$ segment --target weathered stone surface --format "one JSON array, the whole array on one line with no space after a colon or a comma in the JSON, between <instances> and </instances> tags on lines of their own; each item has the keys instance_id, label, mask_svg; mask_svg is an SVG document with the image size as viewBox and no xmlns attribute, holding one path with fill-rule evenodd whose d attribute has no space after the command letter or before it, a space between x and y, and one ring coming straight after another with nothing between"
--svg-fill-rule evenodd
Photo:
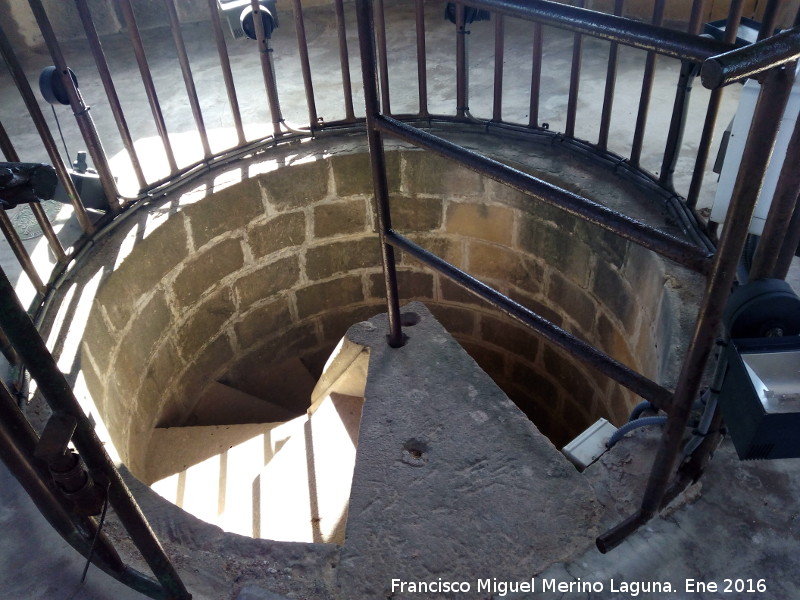
<instances>
[{"instance_id":1,"label":"weathered stone surface","mask_svg":"<svg viewBox=\"0 0 800 600\"><path fill-rule=\"evenodd\" d=\"M328 192L328 164L322 160L286 167L261 176L257 179L271 204L281 210L306 206L325 197Z\"/></svg>"},{"instance_id":2,"label":"weathered stone surface","mask_svg":"<svg viewBox=\"0 0 800 600\"><path fill-rule=\"evenodd\" d=\"M553 305L559 307L560 311L577 323L583 333L581 337L585 339L592 331L596 319L597 309L594 301L585 290L574 284L557 272L551 272L548 290L548 296Z\"/></svg>"},{"instance_id":3,"label":"weathered stone surface","mask_svg":"<svg viewBox=\"0 0 800 600\"><path fill-rule=\"evenodd\" d=\"M439 235L409 234L408 237L414 242L425 249L459 268L463 267L464 258L464 254L462 250L463 243L458 239ZM397 260L404 265L419 266L419 261L408 254L401 251L395 253Z\"/></svg>"},{"instance_id":4,"label":"weathered stone surface","mask_svg":"<svg viewBox=\"0 0 800 600\"><path fill-rule=\"evenodd\" d=\"M546 264L554 267L581 286L587 286L591 272L592 251L588 246L558 229L548 226L542 226L538 220L528 217L519 219L519 245L521 249L539 258Z\"/></svg>"},{"instance_id":5,"label":"weathered stone surface","mask_svg":"<svg viewBox=\"0 0 800 600\"><path fill-rule=\"evenodd\" d=\"M481 317L480 331L482 340L507 350L524 359L534 363L538 351L539 341L531 330L526 329L522 326L513 325L509 322L485 315Z\"/></svg>"},{"instance_id":6,"label":"weathered stone surface","mask_svg":"<svg viewBox=\"0 0 800 600\"><path fill-rule=\"evenodd\" d=\"M142 377L142 366L148 364L151 353L159 340L169 330L169 326L172 320L172 314L167 304L164 292L159 290L147 303L136 317L131 328L120 344L120 349L113 367L117 378L130 393L138 388Z\"/></svg>"},{"instance_id":7,"label":"weathered stone surface","mask_svg":"<svg viewBox=\"0 0 800 600\"><path fill-rule=\"evenodd\" d=\"M323 279L338 273L343 273L351 270L374 266L380 266L381 262L379 243L377 237L372 236L355 240L339 241L307 249L306 255L306 275L313 280Z\"/></svg>"},{"instance_id":8,"label":"weathered stone surface","mask_svg":"<svg viewBox=\"0 0 800 600\"><path fill-rule=\"evenodd\" d=\"M223 278L241 269L244 263L244 256L240 239L229 239L209 247L204 251L194 256L191 261L186 264L177 276L173 285L173 292L178 303L182 308L191 305L201 296Z\"/></svg>"},{"instance_id":9,"label":"weathered stone surface","mask_svg":"<svg viewBox=\"0 0 800 600\"><path fill-rule=\"evenodd\" d=\"M88 347L99 370L98 376L103 376L107 371L110 364L111 357L118 340L111 332L103 317L99 307L99 303L95 301L91 314L84 331L83 342L84 347Z\"/></svg>"},{"instance_id":10,"label":"weathered stone surface","mask_svg":"<svg viewBox=\"0 0 800 600\"><path fill-rule=\"evenodd\" d=\"M363 301L363 294L361 276L350 276L308 286L297 290L296 294L298 314L301 320L308 316L329 310L333 308L345 306Z\"/></svg>"},{"instance_id":11,"label":"weathered stone surface","mask_svg":"<svg viewBox=\"0 0 800 600\"><path fill-rule=\"evenodd\" d=\"M613 315L623 323L629 333L634 333L637 313L636 306L630 288L618 272L604 263L600 262L597 265L592 288L594 294L599 300Z\"/></svg>"},{"instance_id":12,"label":"weathered stone surface","mask_svg":"<svg viewBox=\"0 0 800 600\"><path fill-rule=\"evenodd\" d=\"M212 378L223 370L234 356L234 352L229 339L226 335L220 335L194 356L189 367L181 376L180 385L182 389L181 397L184 398L185 405L190 409L200 399L203 389ZM178 425L178 423L171 424Z\"/></svg>"},{"instance_id":13,"label":"weathered stone surface","mask_svg":"<svg viewBox=\"0 0 800 600\"><path fill-rule=\"evenodd\" d=\"M413 194L444 194L454 196L468 196L481 195L483 191L483 180L480 175L461 166L454 162L427 151L406 151L401 153L404 159L403 184L403 191Z\"/></svg>"},{"instance_id":14,"label":"weathered stone surface","mask_svg":"<svg viewBox=\"0 0 800 600\"><path fill-rule=\"evenodd\" d=\"M189 221L195 248L199 249L212 239L222 234L236 230L246 225L264 212L259 185L257 179L246 179L240 183L226 188L186 208L185 214Z\"/></svg>"},{"instance_id":15,"label":"weathered stone surface","mask_svg":"<svg viewBox=\"0 0 800 600\"><path fill-rule=\"evenodd\" d=\"M373 195L373 185L371 173L370 158L368 153L362 152L358 153L338 155L331 158L330 162L333 170L337 195L341 197L360 194ZM396 192L400 187L400 154L396 152L385 152L387 171L387 176L390 192Z\"/></svg>"},{"instance_id":16,"label":"weathered stone surface","mask_svg":"<svg viewBox=\"0 0 800 600\"><path fill-rule=\"evenodd\" d=\"M366 203L360 199L350 201L319 205L314 208L314 236L320 238L361 232L365 230L367 221Z\"/></svg>"},{"instance_id":17,"label":"weathered stone surface","mask_svg":"<svg viewBox=\"0 0 800 600\"><path fill-rule=\"evenodd\" d=\"M458 234L510 246L512 242L514 227L514 211L508 207L471 203L452 202L448 206L446 212L445 229L452 234Z\"/></svg>"},{"instance_id":18,"label":"weathered stone surface","mask_svg":"<svg viewBox=\"0 0 800 600\"><path fill-rule=\"evenodd\" d=\"M539 263L531 258L516 251L497 245L478 242L472 242L468 244L469 267L470 274L483 281L490 280L497 282L514 285L531 293L539 292L543 287L544 269Z\"/></svg>"},{"instance_id":19,"label":"weathered stone surface","mask_svg":"<svg viewBox=\"0 0 800 600\"><path fill-rule=\"evenodd\" d=\"M428 232L437 230L441 227L443 219L442 198L436 198L405 196L391 198L390 204L392 224L393 229L404 233L413 231Z\"/></svg>"},{"instance_id":20,"label":"weathered stone surface","mask_svg":"<svg viewBox=\"0 0 800 600\"><path fill-rule=\"evenodd\" d=\"M246 349L256 344L262 339L273 336L275 332L288 326L291 322L291 316L289 310L288 302L286 297L279 297L274 300L256 308L248 312L235 324L234 328L240 347Z\"/></svg>"},{"instance_id":21,"label":"weathered stone surface","mask_svg":"<svg viewBox=\"0 0 800 600\"><path fill-rule=\"evenodd\" d=\"M289 256L266 265L238 279L234 284L234 289L239 299L240 310L246 310L253 304L279 293L292 288L297 282L300 276L298 256Z\"/></svg>"},{"instance_id":22,"label":"weathered stone surface","mask_svg":"<svg viewBox=\"0 0 800 600\"><path fill-rule=\"evenodd\" d=\"M433 274L399 269L397 271L398 288L401 297L409 299L433 299ZM370 275L369 280L369 296L376 298L385 298L385 286L383 272Z\"/></svg>"},{"instance_id":23,"label":"weathered stone surface","mask_svg":"<svg viewBox=\"0 0 800 600\"><path fill-rule=\"evenodd\" d=\"M590 544L597 527L594 494L571 465L441 328L422 305L414 303L405 308L420 315L420 323L407 329L410 341L401 349L390 349L385 343L385 316L373 318L371 326L357 325L348 334L353 341L370 347L370 377L367 383L352 490L346 539L337 573L340 597L350 599L392 597L391 579L406 581L472 581L472 591L458 595L467 599L487 597L476 590L476 580L501 574L505 580L527 580L562 557ZM376 368L387 359L390 352L394 371L390 374ZM395 593L397 598L413 596Z\"/></svg>"},{"instance_id":24,"label":"weathered stone surface","mask_svg":"<svg viewBox=\"0 0 800 600\"><path fill-rule=\"evenodd\" d=\"M477 315L476 311L471 308L466 308L436 303L438 304L430 304L429 308L436 318L448 331L451 335L462 334L472 336L475 334L475 326ZM473 358L476 357L470 353Z\"/></svg>"},{"instance_id":25,"label":"weathered stone surface","mask_svg":"<svg viewBox=\"0 0 800 600\"><path fill-rule=\"evenodd\" d=\"M112 326L118 331L124 328L134 311L134 303L143 295L149 292L162 280L165 275L188 256L188 240L183 216L176 216L167 221L136 246L115 272L100 287L97 294L97 302L105 307Z\"/></svg>"},{"instance_id":26,"label":"weathered stone surface","mask_svg":"<svg viewBox=\"0 0 800 600\"><path fill-rule=\"evenodd\" d=\"M283 249L302 244L306 237L305 215L301 212L294 212L276 216L264 223L260 223L251 227L247 233L247 240L254 258L260 258Z\"/></svg>"},{"instance_id":27,"label":"weathered stone surface","mask_svg":"<svg viewBox=\"0 0 800 600\"><path fill-rule=\"evenodd\" d=\"M225 287L214 293L192 310L188 318L178 330L176 337L177 344L186 354L190 356L210 339L216 336L221 326L235 315L236 311L230 288Z\"/></svg>"}]
</instances>

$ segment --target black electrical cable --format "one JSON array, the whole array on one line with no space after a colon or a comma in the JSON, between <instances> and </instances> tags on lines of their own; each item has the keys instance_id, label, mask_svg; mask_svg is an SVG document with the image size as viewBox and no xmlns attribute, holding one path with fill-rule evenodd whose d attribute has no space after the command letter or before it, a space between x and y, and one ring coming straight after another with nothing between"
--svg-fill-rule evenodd
<instances>
[{"instance_id":1,"label":"black electrical cable","mask_svg":"<svg viewBox=\"0 0 800 600\"><path fill-rule=\"evenodd\" d=\"M86 577L96 545L98 539L102 530L106 516L109 502L108 496L110 485L110 481L106 486L105 498L98 526L92 541L91 547L87 556L87 561L84 567L81 579L81 585L85 582Z\"/></svg>"},{"instance_id":2,"label":"black electrical cable","mask_svg":"<svg viewBox=\"0 0 800 600\"><path fill-rule=\"evenodd\" d=\"M66 153L67 162L71 165L71 154L70 154L66 144L57 114L53 105L51 103L51 108L53 113L59 134Z\"/></svg>"}]
</instances>

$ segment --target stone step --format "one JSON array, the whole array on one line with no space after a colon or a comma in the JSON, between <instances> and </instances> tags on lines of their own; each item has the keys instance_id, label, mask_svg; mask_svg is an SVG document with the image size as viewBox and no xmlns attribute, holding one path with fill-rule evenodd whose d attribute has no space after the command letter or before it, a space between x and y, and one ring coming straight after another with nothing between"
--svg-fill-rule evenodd
<instances>
[{"instance_id":1,"label":"stone step","mask_svg":"<svg viewBox=\"0 0 800 600\"><path fill-rule=\"evenodd\" d=\"M308 415L302 415L286 423L273 423L163 428L154 430L148 454L147 473L152 489L171 502L204 521L218 525L227 531L252 536L254 530L253 505L253 481L273 457L292 436L302 431Z\"/></svg>"},{"instance_id":2,"label":"stone step","mask_svg":"<svg viewBox=\"0 0 800 600\"><path fill-rule=\"evenodd\" d=\"M283 447L263 469L252 485L259 497L258 530L254 536L281 541L344 543L345 527L362 410L364 399L332 392L318 403L303 428L291 437Z\"/></svg>"},{"instance_id":3,"label":"stone step","mask_svg":"<svg viewBox=\"0 0 800 600\"><path fill-rule=\"evenodd\" d=\"M281 422L290 420L303 413L304 407L299 410L290 410L283 405L261 397L257 397L225 383L214 381L206 388L186 422L193 426Z\"/></svg>"},{"instance_id":4,"label":"stone step","mask_svg":"<svg viewBox=\"0 0 800 600\"><path fill-rule=\"evenodd\" d=\"M316 384L316 379L299 358L293 358L266 369L257 368L238 371L220 381L225 384L249 395L283 407L297 415L307 409L310 403L311 393Z\"/></svg>"},{"instance_id":5,"label":"stone step","mask_svg":"<svg viewBox=\"0 0 800 600\"><path fill-rule=\"evenodd\" d=\"M148 473L152 488L162 496L195 516L227 531L243 535L285 541L344 543L344 531L357 443L363 398L332 393L317 403L312 414L305 414L285 423L277 423L167 428L155 430L148 457Z\"/></svg>"}]
</instances>

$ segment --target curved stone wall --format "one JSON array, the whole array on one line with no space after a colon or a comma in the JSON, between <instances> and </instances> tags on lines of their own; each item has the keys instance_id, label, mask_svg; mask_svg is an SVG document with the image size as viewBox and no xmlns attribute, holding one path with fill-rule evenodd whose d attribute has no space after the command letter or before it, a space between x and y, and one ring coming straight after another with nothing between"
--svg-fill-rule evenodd
<instances>
[{"instance_id":1,"label":"curved stone wall","mask_svg":"<svg viewBox=\"0 0 800 600\"><path fill-rule=\"evenodd\" d=\"M153 427L191 424L196 404L209 384L220 379L255 396L288 360L298 361L316 378L331 350L350 325L385 310L378 244L374 229L368 156L364 153L333 156L256 175L177 210L135 247L99 288L85 334L82 365L88 387L123 460L135 474L147 481L145 451ZM654 255L503 186L422 151L403 150L387 153L395 229L632 367L658 380L670 334L670 311L664 298L664 264ZM420 299L546 435L559 447L601 416L621 425L638 397L588 367L581 365L473 296L404 255L398 264L401 300Z\"/></svg>"}]
</instances>

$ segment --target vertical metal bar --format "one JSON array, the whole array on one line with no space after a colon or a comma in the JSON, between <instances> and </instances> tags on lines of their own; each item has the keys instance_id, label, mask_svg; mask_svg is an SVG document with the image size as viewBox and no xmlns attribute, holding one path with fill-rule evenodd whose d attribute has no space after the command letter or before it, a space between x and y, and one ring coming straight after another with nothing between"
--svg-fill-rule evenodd
<instances>
[{"instance_id":1,"label":"vertical metal bar","mask_svg":"<svg viewBox=\"0 0 800 600\"><path fill-rule=\"evenodd\" d=\"M611 121L616 81L619 44L616 42L611 42L610 44L602 113L601 118L598 140L598 147L602 149L607 149L608 145L608 139ZM614 13L615 16L622 16L624 8L625 0L615 0Z\"/></svg>"},{"instance_id":2,"label":"vertical metal bar","mask_svg":"<svg viewBox=\"0 0 800 600\"><path fill-rule=\"evenodd\" d=\"M793 66L770 70L763 85L735 184L721 239L707 283L695 327L680 374L668 420L663 432L639 512L598 537L597 544L601 551L608 551L652 517L659 509L673 471L693 403L697 397L707 361L713 348L716 333L735 275L766 169L773 151L780 121L774 115L783 113L790 94L793 81Z\"/></svg>"},{"instance_id":3,"label":"vertical metal bar","mask_svg":"<svg viewBox=\"0 0 800 600\"><path fill-rule=\"evenodd\" d=\"M57 261L62 263L66 258L66 254L45 212L40 203L36 202L29 205L31 210L45 237ZM20 159L16 151L1 122L0 123L0 150L8 162L20 162Z\"/></svg>"},{"instance_id":4,"label":"vertical metal bar","mask_svg":"<svg viewBox=\"0 0 800 600\"><path fill-rule=\"evenodd\" d=\"M353 100L349 58L344 10L343 0L334 0L334 7L336 16L341 70L342 74L342 82L346 119L349 121L355 121L355 116Z\"/></svg>"},{"instance_id":5,"label":"vertical metal bar","mask_svg":"<svg viewBox=\"0 0 800 600\"><path fill-rule=\"evenodd\" d=\"M800 163L800 118L796 123L789 143L770 208L752 263L749 279L771 278L776 276L776 270L777 262L788 233L800 190L800 169L797 168Z\"/></svg>"},{"instance_id":6,"label":"vertical metal bar","mask_svg":"<svg viewBox=\"0 0 800 600\"><path fill-rule=\"evenodd\" d=\"M258 0L251 0L253 20L263 77L272 119L273 129L273 134L276 138L282 135L281 124L284 120L281 111L274 69L272 50L270 40L266 35L261 17L261 7Z\"/></svg>"},{"instance_id":7,"label":"vertical metal bar","mask_svg":"<svg viewBox=\"0 0 800 600\"><path fill-rule=\"evenodd\" d=\"M168 15L171 30L191 110L200 137L205 159L209 158L212 154L204 121L186 49L174 0L164 0Z\"/></svg>"},{"instance_id":8,"label":"vertical metal bar","mask_svg":"<svg viewBox=\"0 0 800 600\"><path fill-rule=\"evenodd\" d=\"M300 0L293 0L293 9L298 46L305 92L309 115L309 127L311 131L315 130L319 125L313 87L306 34L302 8Z\"/></svg>"},{"instance_id":9,"label":"vertical metal bar","mask_svg":"<svg viewBox=\"0 0 800 600\"><path fill-rule=\"evenodd\" d=\"M567 107L565 135L570 138L574 137L580 79L582 56L583 36L579 33L574 34L573 49L570 77L570 84ZM577 0L576 5L579 9L585 7L585 0Z\"/></svg>"},{"instance_id":10,"label":"vertical metal bar","mask_svg":"<svg viewBox=\"0 0 800 600\"><path fill-rule=\"evenodd\" d=\"M781 0L768 0L761 22L757 39L759 41L771 36L775 33L780 4L782 4Z\"/></svg>"},{"instance_id":11,"label":"vertical metal bar","mask_svg":"<svg viewBox=\"0 0 800 600\"><path fill-rule=\"evenodd\" d=\"M383 0L376 0L375 5L374 24L377 40L377 54L379 62L380 91L381 93L382 111L384 114L391 115L390 95L388 61L388 54L386 33L384 5Z\"/></svg>"},{"instance_id":12,"label":"vertical metal bar","mask_svg":"<svg viewBox=\"0 0 800 600\"><path fill-rule=\"evenodd\" d=\"M17 367L19 364L19 357L15 350L8 339L0 329L0 353L2 353L11 367Z\"/></svg>"},{"instance_id":13,"label":"vertical metal bar","mask_svg":"<svg viewBox=\"0 0 800 600\"><path fill-rule=\"evenodd\" d=\"M130 0L119 0L119 3L132 46L156 127L164 148L171 173L175 173L178 169L161 109L139 31L136 20Z\"/></svg>"},{"instance_id":14,"label":"vertical metal bar","mask_svg":"<svg viewBox=\"0 0 800 600\"><path fill-rule=\"evenodd\" d=\"M3 29L0 24L0 53L3 57L43 143L53 166L75 211L75 215L83 231L89 234L94 232L95 228L88 216L73 182L69 175L68 169L59 152L23 70Z\"/></svg>"},{"instance_id":15,"label":"vertical metal bar","mask_svg":"<svg viewBox=\"0 0 800 600\"><path fill-rule=\"evenodd\" d=\"M493 112L492 120L497 121L502 121L503 74L504 54L504 31L505 19L503 15L497 14L495 20L495 48L494 81Z\"/></svg>"},{"instance_id":16,"label":"vertical metal bar","mask_svg":"<svg viewBox=\"0 0 800 600\"><path fill-rule=\"evenodd\" d=\"M237 134L238 143L241 145L246 142L239 105L231 69L230 59L221 24L218 8L218 0L208 0L210 20L219 58L223 77L235 127Z\"/></svg>"},{"instance_id":17,"label":"vertical metal bar","mask_svg":"<svg viewBox=\"0 0 800 600\"><path fill-rule=\"evenodd\" d=\"M386 291L389 327L388 342L391 347L397 348L405 344L401 326L394 248L386 242L386 234L391 231L391 223L386 165L382 135L375 127L375 119L380 113L377 86L377 70L375 41L373 36L374 26L374 18L372 10L372 0L356 0L362 72L366 111L368 142L369 143L377 217Z\"/></svg>"},{"instance_id":18,"label":"vertical metal bar","mask_svg":"<svg viewBox=\"0 0 800 600\"><path fill-rule=\"evenodd\" d=\"M791 266L797 250L800 245L800 195L795 201L795 206L788 227L786 236L775 265L774 272L774 277L780 279L785 279Z\"/></svg>"},{"instance_id":19,"label":"vertical metal bar","mask_svg":"<svg viewBox=\"0 0 800 600\"><path fill-rule=\"evenodd\" d=\"M465 18L465 5L456 2L456 73L457 77L456 84L456 116L460 118L466 118L468 110L468 77L466 29Z\"/></svg>"},{"instance_id":20,"label":"vertical metal bar","mask_svg":"<svg viewBox=\"0 0 800 600\"><path fill-rule=\"evenodd\" d=\"M64 56L60 48L48 17L40 0L29 0L29 4L55 65L58 70L72 110L78 126L98 175L109 206L114 211L118 211L120 207L118 200L119 195L114 177L109 166L106 155L92 119L89 113L90 107L85 104L79 90L73 80Z\"/></svg>"},{"instance_id":21,"label":"vertical metal bar","mask_svg":"<svg viewBox=\"0 0 800 600\"><path fill-rule=\"evenodd\" d=\"M679 81L677 85L671 120L661 166L659 181L661 186L674 191L673 178L680 152L687 120L689 104L693 83L698 73L698 66L685 60L681 66ZM688 34L699 35L702 28L702 19L706 0L694 0L692 7L692 11L688 27Z\"/></svg>"},{"instance_id":22,"label":"vertical metal bar","mask_svg":"<svg viewBox=\"0 0 800 600\"><path fill-rule=\"evenodd\" d=\"M428 105L427 70L427 60L425 30L425 17L423 0L415 0L415 13L417 56L418 89L419 99L419 115L426 118L429 114Z\"/></svg>"},{"instance_id":23,"label":"vertical metal bar","mask_svg":"<svg viewBox=\"0 0 800 600\"><path fill-rule=\"evenodd\" d=\"M654 52L648 52L645 64L639 107L632 145L630 160L631 164L635 166L639 166L640 162L647 120L655 73L655 69L657 54ZM652 24L658 26L662 25L665 5L666 0L656 0L652 20Z\"/></svg>"},{"instance_id":24,"label":"vertical metal bar","mask_svg":"<svg viewBox=\"0 0 800 600\"><path fill-rule=\"evenodd\" d=\"M533 32L532 69L529 115L529 126L534 127L539 127L539 112L541 81L541 76L543 52L543 26L539 23L534 23Z\"/></svg>"},{"instance_id":25,"label":"vertical metal bar","mask_svg":"<svg viewBox=\"0 0 800 600\"><path fill-rule=\"evenodd\" d=\"M81 19L88 43L96 64L103 85L124 146L130 159L140 189L146 188L147 183L124 115L121 106L99 38L86 0L75 0L76 8Z\"/></svg>"},{"instance_id":26,"label":"vertical metal bar","mask_svg":"<svg viewBox=\"0 0 800 600\"><path fill-rule=\"evenodd\" d=\"M689 190L686 201L687 206L691 208L696 207L705 174L706 167L709 155L724 88L718 88L711 91L706 115L700 140ZM730 44L735 41L744 7L744 0L732 0L726 22L725 41Z\"/></svg>"},{"instance_id":27,"label":"vertical metal bar","mask_svg":"<svg viewBox=\"0 0 800 600\"><path fill-rule=\"evenodd\" d=\"M37 384L43 396L53 410L73 417L78 424L72 439L74 444L89 469L98 471L109 480L108 498L118 517L160 583L174 598L187 600L191 597L119 473L97 436L93 425L84 412L33 323L21 305L5 273L0 270L0 327L4 331Z\"/></svg>"},{"instance_id":28,"label":"vertical metal bar","mask_svg":"<svg viewBox=\"0 0 800 600\"><path fill-rule=\"evenodd\" d=\"M29 278L35 289L39 293L45 293L45 287L30 257L12 223L4 209L0 209L0 229L8 242L21 267Z\"/></svg>"}]
</instances>

